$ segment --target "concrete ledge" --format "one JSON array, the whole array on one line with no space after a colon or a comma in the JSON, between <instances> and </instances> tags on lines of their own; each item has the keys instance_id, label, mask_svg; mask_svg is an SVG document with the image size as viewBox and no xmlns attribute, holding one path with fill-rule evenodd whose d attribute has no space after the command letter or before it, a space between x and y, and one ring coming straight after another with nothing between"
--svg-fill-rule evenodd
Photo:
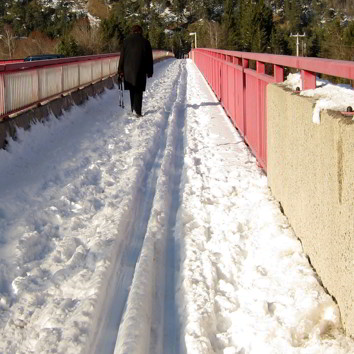
<instances>
[{"instance_id":1,"label":"concrete ledge","mask_svg":"<svg viewBox=\"0 0 354 354\"><path fill-rule=\"evenodd\" d=\"M46 121L52 113L58 119L65 111L69 111L73 105L83 105L89 98L103 93L105 89L113 89L116 81L117 83L117 76L111 77L70 93L65 96L54 99L45 104L30 109L12 118L9 118L0 122L0 148L4 148L7 144L7 139L9 138L16 139L16 132L17 128L29 129L32 124L39 121Z\"/></svg>"},{"instance_id":2,"label":"concrete ledge","mask_svg":"<svg viewBox=\"0 0 354 354\"><path fill-rule=\"evenodd\" d=\"M354 121L336 112L327 111L321 112L321 124L313 124L312 119L314 100L297 95L277 85L268 85L267 92L268 161L267 166L268 182L274 196L281 204L297 236L302 241L305 252L309 255L311 262L329 293L335 297L340 308L343 325L348 334L354 337L354 207Z\"/></svg>"}]
</instances>

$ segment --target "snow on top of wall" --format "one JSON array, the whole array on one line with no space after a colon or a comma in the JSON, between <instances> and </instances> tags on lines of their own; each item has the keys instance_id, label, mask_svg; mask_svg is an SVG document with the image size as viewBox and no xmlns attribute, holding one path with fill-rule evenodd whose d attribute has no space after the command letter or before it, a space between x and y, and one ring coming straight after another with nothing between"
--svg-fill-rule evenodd
<instances>
[{"instance_id":1,"label":"snow on top of wall","mask_svg":"<svg viewBox=\"0 0 354 354\"><path fill-rule=\"evenodd\" d=\"M328 81L317 78L316 83L316 89L312 89L301 91L299 95L306 97L313 97L316 101L312 118L314 123L320 124L320 117L321 111L325 110L346 111L348 106L354 107L354 90L348 85L337 85L333 84ZM302 86L301 77L299 73L289 74L284 82L280 84L295 91L297 87L301 88Z\"/></svg>"}]
</instances>

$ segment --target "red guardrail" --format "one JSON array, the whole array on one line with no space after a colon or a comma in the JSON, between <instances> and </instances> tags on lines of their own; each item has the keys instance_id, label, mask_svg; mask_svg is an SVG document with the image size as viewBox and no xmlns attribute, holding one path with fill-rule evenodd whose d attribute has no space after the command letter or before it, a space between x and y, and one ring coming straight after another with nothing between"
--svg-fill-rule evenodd
<instances>
[{"instance_id":1,"label":"red guardrail","mask_svg":"<svg viewBox=\"0 0 354 354\"><path fill-rule=\"evenodd\" d=\"M319 73L354 80L354 62L323 59L299 57L254 53L209 49L196 49L191 51L190 56L203 74L227 113L236 127L240 132L256 157L262 168L266 171L267 167L267 126L266 87L269 83L284 82L284 67L294 68L300 70L303 90L316 88L316 73ZM270 64L272 68L272 75L266 75L266 64ZM256 70L249 68L249 63L252 60L256 62Z\"/></svg>"},{"instance_id":2,"label":"red guardrail","mask_svg":"<svg viewBox=\"0 0 354 354\"><path fill-rule=\"evenodd\" d=\"M7 60L0 60L0 65L7 65L9 64L22 62L25 60L23 59L11 59Z\"/></svg>"},{"instance_id":3,"label":"red guardrail","mask_svg":"<svg viewBox=\"0 0 354 354\"><path fill-rule=\"evenodd\" d=\"M34 61L24 61L4 65L0 65L0 120L18 112L29 109L39 103L53 99L67 92L73 91L109 76L113 76L117 72L119 57L119 53L107 54L66 58Z\"/></svg>"},{"instance_id":4,"label":"red guardrail","mask_svg":"<svg viewBox=\"0 0 354 354\"><path fill-rule=\"evenodd\" d=\"M11 63L8 62L4 65L0 65L0 121L8 116L30 108L44 101L45 102L68 92L73 91L110 76L114 76L117 72L119 59L119 53L105 54L45 60L29 61L15 61ZM167 57L172 57L173 53L161 50L153 50L153 56L154 60Z\"/></svg>"},{"instance_id":5,"label":"red guardrail","mask_svg":"<svg viewBox=\"0 0 354 354\"><path fill-rule=\"evenodd\" d=\"M114 53L112 54L106 54L96 55L82 56L63 58L55 59L51 59L31 61L17 60L10 63L4 63L5 65L0 65L0 72L21 71L21 70L36 69L56 65L60 65L72 63L85 62L102 59L115 57L119 56L119 53Z\"/></svg>"}]
</instances>

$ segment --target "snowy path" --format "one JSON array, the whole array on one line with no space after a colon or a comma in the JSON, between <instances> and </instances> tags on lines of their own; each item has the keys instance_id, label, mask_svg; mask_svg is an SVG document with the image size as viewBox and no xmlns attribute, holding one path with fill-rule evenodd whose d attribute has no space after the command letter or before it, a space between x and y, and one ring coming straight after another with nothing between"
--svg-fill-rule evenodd
<instances>
[{"instance_id":1,"label":"snowy path","mask_svg":"<svg viewBox=\"0 0 354 354\"><path fill-rule=\"evenodd\" d=\"M1 226L3 247L1 251L1 288L3 309L2 318L4 324L0 349L6 352L50 352L51 348L76 354L80 345L85 352L113 353L118 329L132 283L135 266L145 240L151 238L162 239L155 245L156 255L147 249L148 256L158 258L160 271L157 292L160 302L148 304L151 315L153 306L161 315L155 318L154 334L156 345L169 345L173 338L163 333L163 307L165 292L163 279L173 279L175 268L171 257L165 257L165 246L169 255L173 250L173 228L178 208L179 184L183 163L183 139L184 111L178 107L185 101L186 75L185 63L175 61L157 64L156 74L145 95L145 119L137 120L117 107L117 94L115 90L107 92L103 97L91 101L83 108L77 107L61 121L52 120L45 126L34 126L30 133L24 132L19 136L20 144L10 144L10 154L2 151L1 193L4 203L1 209ZM169 327L176 328L176 319L169 318ZM168 302L174 304L174 292L167 295ZM155 279L154 269L150 269L149 283ZM152 283L150 298L155 287Z\"/></svg>"},{"instance_id":2,"label":"snowy path","mask_svg":"<svg viewBox=\"0 0 354 354\"><path fill-rule=\"evenodd\" d=\"M149 155L144 161L144 169L136 199L131 202L132 210L129 215L134 215L135 221L125 233L127 245L124 254L115 271L116 281L109 280L116 286L113 295L109 296L111 304L107 306L107 301L101 316L107 319L113 318L115 322L112 327L113 320L108 323L101 322L97 334L96 344L90 344L85 352L100 353L112 353L113 351L119 326L120 334L117 344L117 353L138 353L150 345L150 353L178 352L178 330L174 298L176 263L174 256L175 252L174 227L179 206L180 182L183 164L183 143L184 109L180 110L180 105L184 105L186 88L186 66L175 63L175 71L169 74L170 79L166 87L166 81L162 80L163 87L156 85L147 92L146 101L153 96L154 100L165 101L161 115L163 119L159 130L154 138L155 142L149 150ZM122 323L122 314L125 305L127 306L124 320ZM107 339L107 332L112 333L111 339L114 343ZM157 91L166 96L155 98ZM135 265L141 253L139 264ZM129 301L126 303L129 291ZM118 305L116 299L120 299Z\"/></svg>"},{"instance_id":3,"label":"snowy path","mask_svg":"<svg viewBox=\"0 0 354 354\"><path fill-rule=\"evenodd\" d=\"M232 127L192 61L168 60L155 65L155 74L144 95L143 119L133 118L117 106L117 90L112 90L80 107L75 107L60 120L52 119L44 125L36 125L28 132L20 132L18 141L9 143L9 151L0 151L0 353L152 353L156 354L193 353L354 353L354 341L344 335L340 325L338 308L319 283L299 243L267 188L267 180L237 133Z\"/></svg>"}]
</instances>

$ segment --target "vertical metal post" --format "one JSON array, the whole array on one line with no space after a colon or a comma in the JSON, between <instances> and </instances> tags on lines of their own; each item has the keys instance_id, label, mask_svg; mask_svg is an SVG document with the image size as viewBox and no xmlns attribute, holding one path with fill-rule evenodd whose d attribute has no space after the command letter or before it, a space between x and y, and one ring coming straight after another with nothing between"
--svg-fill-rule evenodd
<instances>
[{"instance_id":1,"label":"vertical metal post","mask_svg":"<svg viewBox=\"0 0 354 354\"><path fill-rule=\"evenodd\" d=\"M283 82L284 80L284 67L278 65L274 65L273 68L275 82Z\"/></svg>"},{"instance_id":2,"label":"vertical metal post","mask_svg":"<svg viewBox=\"0 0 354 354\"><path fill-rule=\"evenodd\" d=\"M315 89L316 87L316 73L313 73L305 70L301 70L302 89L303 90L311 89Z\"/></svg>"},{"instance_id":3,"label":"vertical metal post","mask_svg":"<svg viewBox=\"0 0 354 354\"><path fill-rule=\"evenodd\" d=\"M5 84L4 73L0 74L0 115L2 115L6 113L5 98Z\"/></svg>"},{"instance_id":4,"label":"vertical metal post","mask_svg":"<svg viewBox=\"0 0 354 354\"><path fill-rule=\"evenodd\" d=\"M291 32L290 37L296 37L296 56L299 56L299 37L306 37L306 36L305 32L303 35L301 35L298 33L295 35L294 36Z\"/></svg>"},{"instance_id":5,"label":"vertical metal post","mask_svg":"<svg viewBox=\"0 0 354 354\"><path fill-rule=\"evenodd\" d=\"M256 146L258 155L263 157L262 154L262 149L264 141L264 137L265 111L265 103L261 101L262 92L261 94L262 86L262 81L258 77L257 82L257 89L255 93L256 95L257 110L256 117L257 118L256 123L257 126L255 127L257 131L257 146ZM256 72L259 74L265 74L265 63L258 61L256 63Z\"/></svg>"},{"instance_id":6,"label":"vertical metal post","mask_svg":"<svg viewBox=\"0 0 354 354\"><path fill-rule=\"evenodd\" d=\"M242 97L241 101L242 107L242 124L243 134L245 138L247 133L246 128L246 75L244 70L248 68L249 68L249 60L244 58L242 58L242 68L243 66L242 75Z\"/></svg>"},{"instance_id":7,"label":"vertical metal post","mask_svg":"<svg viewBox=\"0 0 354 354\"><path fill-rule=\"evenodd\" d=\"M188 34L191 36L195 35L194 36L195 42L195 50L197 47L197 33L196 32L192 32Z\"/></svg>"}]
</instances>

